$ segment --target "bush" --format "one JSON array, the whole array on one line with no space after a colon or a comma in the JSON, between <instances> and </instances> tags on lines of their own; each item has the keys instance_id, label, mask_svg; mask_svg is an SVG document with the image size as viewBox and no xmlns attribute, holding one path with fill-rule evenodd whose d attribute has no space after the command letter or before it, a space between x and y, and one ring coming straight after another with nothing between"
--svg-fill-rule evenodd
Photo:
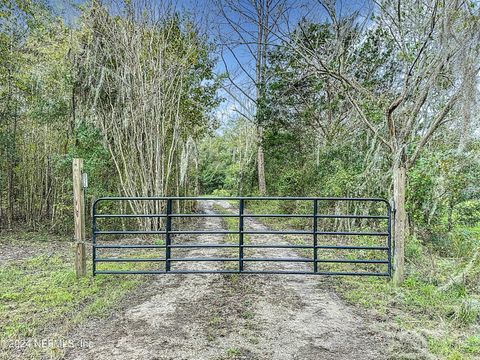
<instances>
[{"instance_id":1,"label":"bush","mask_svg":"<svg viewBox=\"0 0 480 360\"><path fill-rule=\"evenodd\" d=\"M410 261L414 261L422 258L423 254L423 247L421 242L418 238L413 236L406 243L405 252L406 258Z\"/></svg>"},{"instance_id":2,"label":"bush","mask_svg":"<svg viewBox=\"0 0 480 360\"><path fill-rule=\"evenodd\" d=\"M474 250L476 245L475 236L469 231L465 229L456 229L446 234L432 233L429 240L437 251L443 256L450 257L454 257L458 258L471 256L471 255Z\"/></svg>"},{"instance_id":3,"label":"bush","mask_svg":"<svg viewBox=\"0 0 480 360\"><path fill-rule=\"evenodd\" d=\"M455 206L454 213L455 220L459 223L466 226L474 226L480 223L480 200L469 200L459 204Z\"/></svg>"},{"instance_id":4,"label":"bush","mask_svg":"<svg viewBox=\"0 0 480 360\"><path fill-rule=\"evenodd\" d=\"M231 194L228 190L224 189L216 189L211 192L212 196L221 197L227 197L231 196Z\"/></svg>"}]
</instances>

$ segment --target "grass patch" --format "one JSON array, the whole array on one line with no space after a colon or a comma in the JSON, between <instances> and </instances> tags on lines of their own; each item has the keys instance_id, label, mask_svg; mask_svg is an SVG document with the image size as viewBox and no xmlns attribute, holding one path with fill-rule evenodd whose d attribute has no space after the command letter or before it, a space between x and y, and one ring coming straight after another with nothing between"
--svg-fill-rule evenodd
<instances>
[{"instance_id":1,"label":"grass patch","mask_svg":"<svg viewBox=\"0 0 480 360\"><path fill-rule=\"evenodd\" d=\"M2 290L0 297L0 339L4 340L12 337L30 337L37 336L42 329L51 324L57 324L78 323L92 316L98 316L105 315L116 303L118 299L138 284L140 280L129 277L107 276L88 277L77 279L71 263L60 256L51 256L41 255L16 263L10 263L0 269L0 286Z\"/></svg>"},{"instance_id":2,"label":"grass patch","mask_svg":"<svg viewBox=\"0 0 480 360\"><path fill-rule=\"evenodd\" d=\"M124 296L137 287L141 282L146 281L144 277L104 275L99 275L94 278L90 275L77 280L73 266L72 252L65 253L65 249L51 254L44 254L19 260L6 262L0 269L0 286L2 290L0 294L0 343L9 344L11 340L36 339L47 336L51 338L64 336L76 325L89 319L108 316ZM47 349L27 348L22 350L31 352L28 358L40 358L52 353L53 349ZM127 269L136 265L128 263L124 264L108 263L110 269ZM91 275L91 262L87 262L89 268L87 273ZM2 355L8 356L8 347ZM139 257L148 257L148 255L135 254ZM2 241L10 241L3 236ZM38 244L29 244L30 248ZM146 265L142 263L135 268Z\"/></svg>"},{"instance_id":3,"label":"grass patch","mask_svg":"<svg viewBox=\"0 0 480 360\"><path fill-rule=\"evenodd\" d=\"M238 218L234 217L225 217L221 218L224 225L223 227L230 231L236 231L239 227ZM224 257L238 258L238 248L223 248L221 252L221 256ZM231 244L238 244L239 239L237 234L225 234L226 243ZM213 204L213 208L216 213L223 214L231 214L231 212L220 205L216 204ZM238 266L238 262L233 261L229 261L224 263L225 270L237 270L239 265ZM247 235L244 235L244 243L248 242Z\"/></svg>"},{"instance_id":4,"label":"grass patch","mask_svg":"<svg viewBox=\"0 0 480 360\"><path fill-rule=\"evenodd\" d=\"M60 235L50 234L46 232L20 231L2 231L0 234L0 244L17 245L23 245L27 244L29 245L33 243L39 244L43 243L48 244L56 241L61 242L65 242L65 237Z\"/></svg>"},{"instance_id":5,"label":"grass patch","mask_svg":"<svg viewBox=\"0 0 480 360\"><path fill-rule=\"evenodd\" d=\"M242 353L241 349L237 348L228 348L226 352L228 358L233 359L235 359L242 355Z\"/></svg>"},{"instance_id":6,"label":"grass patch","mask_svg":"<svg viewBox=\"0 0 480 360\"><path fill-rule=\"evenodd\" d=\"M441 359L477 359L480 354L480 343L478 336L480 329L480 298L478 291L466 284L461 284L442 289L443 280L448 278L448 274L458 272L460 262L453 259L443 258L422 247L417 256L416 261L408 264L408 275L401 287L394 287L390 282L376 278L359 279L348 277L339 279L334 282L334 286L339 294L348 301L373 310L378 313L394 318L397 325L403 330L411 330L426 334L429 351Z\"/></svg>"}]
</instances>

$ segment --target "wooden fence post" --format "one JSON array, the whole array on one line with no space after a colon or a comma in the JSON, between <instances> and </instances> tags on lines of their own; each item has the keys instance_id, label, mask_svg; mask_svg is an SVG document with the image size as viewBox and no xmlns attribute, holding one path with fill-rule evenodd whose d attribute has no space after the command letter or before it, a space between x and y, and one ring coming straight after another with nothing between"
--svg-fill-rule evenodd
<instances>
[{"instance_id":1,"label":"wooden fence post","mask_svg":"<svg viewBox=\"0 0 480 360\"><path fill-rule=\"evenodd\" d=\"M85 209L84 190L82 178L83 170L83 159L73 159L73 182L74 204L74 217L76 250L75 253L75 269L77 277L81 277L86 275L86 267L85 226Z\"/></svg>"}]
</instances>

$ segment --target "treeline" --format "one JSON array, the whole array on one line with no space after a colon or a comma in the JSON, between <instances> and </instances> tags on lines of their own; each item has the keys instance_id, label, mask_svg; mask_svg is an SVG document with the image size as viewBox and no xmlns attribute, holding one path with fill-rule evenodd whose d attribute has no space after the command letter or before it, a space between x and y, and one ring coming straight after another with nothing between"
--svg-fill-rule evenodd
<instances>
[{"instance_id":1,"label":"treeline","mask_svg":"<svg viewBox=\"0 0 480 360\"><path fill-rule=\"evenodd\" d=\"M28 229L45 228L52 231L70 231L72 206L71 189L71 160L75 157L84 157L89 178L88 198L104 195L184 195L198 192L198 178L195 174L198 166L197 140L215 126L210 112L218 103L216 91L218 84L213 73L212 46L188 17L178 13L171 7L150 2L124 2L109 6L96 1L84 5L75 26L67 26L61 17L56 16L45 1L14 0L0 3L0 229L13 229L19 226ZM134 211L148 211L143 204L133 202L129 204Z\"/></svg>"}]
</instances>

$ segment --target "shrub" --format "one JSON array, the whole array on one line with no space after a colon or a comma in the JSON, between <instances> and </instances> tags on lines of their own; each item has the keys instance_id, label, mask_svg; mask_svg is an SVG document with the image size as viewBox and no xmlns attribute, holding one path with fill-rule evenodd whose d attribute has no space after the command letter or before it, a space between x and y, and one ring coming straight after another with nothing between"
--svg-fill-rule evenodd
<instances>
[{"instance_id":1,"label":"shrub","mask_svg":"<svg viewBox=\"0 0 480 360\"><path fill-rule=\"evenodd\" d=\"M416 237L412 236L406 243L405 254L406 252L406 258L410 261L414 261L422 258L423 254L423 247L420 240Z\"/></svg>"},{"instance_id":2,"label":"shrub","mask_svg":"<svg viewBox=\"0 0 480 360\"><path fill-rule=\"evenodd\" d=\"M466 229L459 229L457 228L446 234L442 234L435 232L430 235L429 241L433 246L442 256L459 258L464 257L470 257L475 248L476 244L474 235Z\"/></svg>"},{"instance_id":3,"label":"shrub","mask_svg":"<svg viewBox=\"0 0 480 360\"><path fill-rule=\"evenodd\" d=\"M227 197L231 196L231 194L228 190L224 189L216 189L212 191L212 195L214 196L223 197Z\"/></svg>"},{"instance_id":4,"label":"shrub","mask_svg":"<svg viewBox=\"0 0 480 360\"><path fill-rule=\"evenodd\" d=\"M480 200L469 200L461 203L455 206L454 213L455 220L459 223L466 226L474 226L480 223Z\"/></svg>"}]
</instances>

